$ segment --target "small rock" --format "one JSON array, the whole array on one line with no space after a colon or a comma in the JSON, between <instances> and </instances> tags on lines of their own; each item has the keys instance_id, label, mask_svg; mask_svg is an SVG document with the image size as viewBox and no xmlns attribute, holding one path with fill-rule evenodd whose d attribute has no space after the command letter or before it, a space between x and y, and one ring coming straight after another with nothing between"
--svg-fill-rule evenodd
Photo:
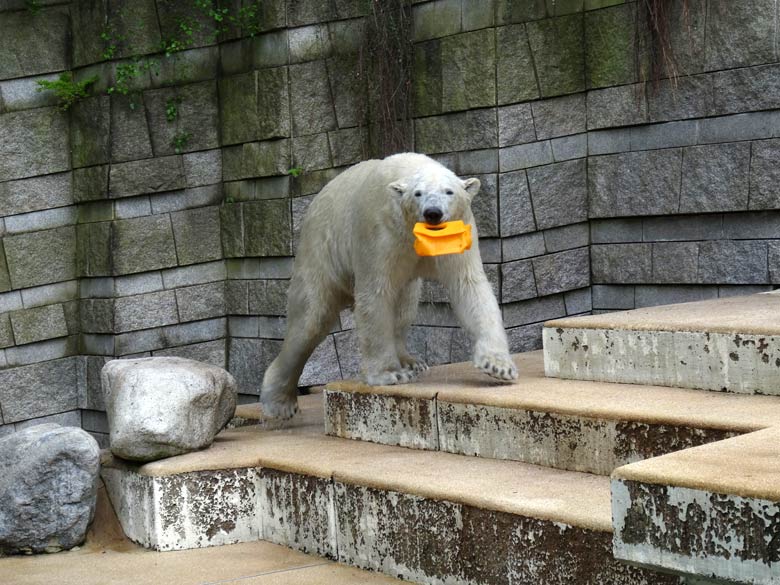
<instances>
[{"instance_id":1,"label":"small rock","mask_svg":"<svg viewBox=\"0 0 780 585\"><path fill-rule=\"evenodd\" d=\"M69 549L82 543L94 515L99 474L100 450L94 438L81 429L53 424L41 424L0 438L0 554L52 552Z\"/></svg>"},{"instance_id":2,"label":"small rock","mask_svg":"<svg viewBox=\"0 0 780 585\"><path fill-rule=\"evenodd\" d=\"M235 412L237 395L235 379L224 369L193 360L173 357L148 358L110 361L104 366L101 376L110 432L110 449L116 456L137 461L151 461L204 448L212 443L215 435L230 421Z\"/></svg>"}]
</instances>

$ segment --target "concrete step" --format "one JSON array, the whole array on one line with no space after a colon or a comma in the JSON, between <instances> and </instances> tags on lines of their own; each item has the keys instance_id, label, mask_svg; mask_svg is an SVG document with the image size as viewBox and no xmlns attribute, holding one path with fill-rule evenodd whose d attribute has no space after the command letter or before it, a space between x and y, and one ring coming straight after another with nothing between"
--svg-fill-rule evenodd
<instances>
[{"instance_id":1,"label":"concrete step","mask_svg":"<svg viewBox=\"0 0 780 585\"><path fill-rule=\"evenodd\" d=\"M135 467L106 456L102 475L125 533L136 542L158 550L186 549L262 539L347 564L426 584L486 584L505 583L646 585L679 583L677 578L622 564L613 559L609 479L595 475L551 469L518 462L469 457L354 441L324 436L322 421L305 423L321 406L321 395L304 399L305 415L295 428L271 431L250 427L224 431L209 449Z\"/></svg>"},{"instance_id":2,"label":"concrete step","mask_svg":"<svg viewBox=\"0 0 780 585\"><path fill-rule=\"evenodd\" d=\"M545 323L543 336L547 376L571 379L657 385L751 394L780 395L780 293L765 293L754 295L656 307L608 314L562 319Z\"/></svg>"},{"instance_id":3,"label":"concrete step","mask_svg":"<svg viewBox=\"0 0 780 585\"><path fill-rule=\"evenodd\" d=\"M495 383L467 363L432 368L413 384L375 388L355 381L332 382L325 391L327 433L338 437L490 458L516 460L555 468L608 475L621 465L769 427L780 422L780 397L739 395L662 387L566 380L545 377L542 351L515 355L521 377L513 384Z\"/></svg>"},{"instance_id":4,"label":"concrete step","mask_svg":"<svg viewBox=\"0 0 780 585\"><path fill-rule=\"evenodd\" d=\"M780 585L780 419L778 426L753 433L626 466L616 470L612 479L612 504L615 530L614 551L617 558L669 571L752 585Z\"/></svg>"},{"instance_id":5,"label":"concrete step","mask_svg":"<svg viewBox=\"0 0 780 585\"><path fill-rule=\"evenodd\" d=\"M401 580L351 567L263 541L248 542L220 547L183 551L174 551L163 554L140 547L127 540L124 536L103 489L99 489L96 515L84 545L78 549L57 554L0 558L0 582L10 585L105 585L114 584L151 585L214 585L228 583L260 585L299 585L305 583L321 585L403 585Z\"/></svg>"}]
</instances>

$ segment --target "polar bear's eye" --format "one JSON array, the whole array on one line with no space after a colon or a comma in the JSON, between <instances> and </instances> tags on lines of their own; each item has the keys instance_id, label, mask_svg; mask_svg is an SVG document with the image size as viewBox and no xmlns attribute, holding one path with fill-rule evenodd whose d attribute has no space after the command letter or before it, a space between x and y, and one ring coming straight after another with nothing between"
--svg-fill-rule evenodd
<instances>
[{"instance_id":1,"label":"polar bear's eye","mask_svg":"<svg viewBox=\"0 0 780 585\"><path fill-rule=\"evenodd\" d=\"M417 197L421 197L422 194L421 191L415 191L414 196Z\"/></svg>"},{"instance_id":2,"label":"polar bear's eye","mask_svg":"<svg viewBox=\"0 0 780 585\"><path fill-rule=\"evenodd\" d=\"M447 195L453 195L453 191L451 189L447 189L446 192Z\"/></svg>"}]
</instances>

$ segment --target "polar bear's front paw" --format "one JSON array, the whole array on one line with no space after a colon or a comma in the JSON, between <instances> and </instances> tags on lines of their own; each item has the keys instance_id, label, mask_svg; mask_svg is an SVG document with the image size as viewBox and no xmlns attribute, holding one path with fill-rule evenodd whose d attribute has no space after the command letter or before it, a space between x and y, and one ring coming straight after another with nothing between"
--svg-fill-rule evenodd
<instances>
[{"instance_id":1,"label":"polar bear's front paw","mask_svg":"<svg viewBox=\"0 0 780 585\"><path fill-rule=\"evenodd\" d=\"M509 381L517 379L518 375L516 367L511 358L508 354L488 352L474 357L474 365L488 375L496 379Z\"/></svg>"},{"instance_id":2,"label":"polar bear's front paw","mask_svg":"<svg viewBox=\"0 0 780 585\"><path fill-rule=\"evenodd\" d=\"M384 371L366 374L365 379L368 384L374 386L394 385L408 383L416 378L416 372L412 370L404 369L398 370Z\"/></svg>"},{"instance_id":3,"label":"polar bear's front paw","mask_svg":"<svg viewBox=\"0 0 780 585\"><path fill-rule=\"evenodd\" d=\"M298 411L297 399L275 400L263 401L261 398L261 405L263 413L266 417L277 420L290 420Z\"/></svg>"},{"instance_id":4,"label":"polar bear's front paw","mask_svg":"<svg viewBox=\"0 0 780 585\"><path fill-rule=\"evenodd\" d=\"M418 374L427 370L428 366L425 362L414 357L409 355L399 358L399 360L403 369Z\"/></svg>"}]
</instances>

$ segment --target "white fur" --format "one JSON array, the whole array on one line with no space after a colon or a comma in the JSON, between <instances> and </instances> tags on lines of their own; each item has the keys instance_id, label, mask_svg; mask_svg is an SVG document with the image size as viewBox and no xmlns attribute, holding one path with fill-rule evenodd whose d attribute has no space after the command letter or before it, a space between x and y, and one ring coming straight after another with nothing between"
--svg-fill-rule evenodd
<instances>
[{"instance_id":1,"label":"white fur","mask_svg":"<svg viewBox=\"0 0 780 585\"><path fill-rule=\"evenodd\" d=\"M330 330L340 310L353 304L362 360L362 374L367 383L375 385L406 383L428 366L408 354L406 347L407 331L416 314L422 277L438 280L446 286L456 316L474 341L474 364L489 375L502 380L516 379L517 373L510 356L499 308L483 269L470 202L481 186L476 178L463 181L437 162L421 154L406 153L356 164L328 183L313 201L305 217L288 296L287 335L280 353L265 373L260 399L267 415L286 419L297 411L297 381L310 354ZM464 254L422 258L414 252L413 226L430 206L441 209L444 221L461 219L472 226L473 246Z\"/></svg>"}]
</instances>

